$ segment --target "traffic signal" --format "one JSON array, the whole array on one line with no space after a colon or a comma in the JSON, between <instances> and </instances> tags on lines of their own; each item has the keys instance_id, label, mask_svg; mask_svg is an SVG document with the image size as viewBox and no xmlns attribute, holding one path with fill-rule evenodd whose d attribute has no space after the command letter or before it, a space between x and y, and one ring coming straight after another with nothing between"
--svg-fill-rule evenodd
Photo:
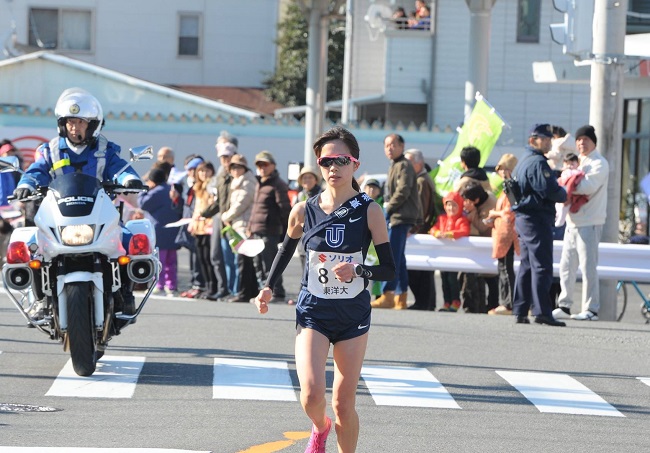
<instances>
[{"instance_id":1,"label":"traffic signal","mask_svg":"<svg viewBox=\"0 0 650 453\"><path fill-rule=\"evenodd\" d=\"M563 53L575 56L581 59L588 57L592 50L593 30L594 0L553 0L554 8L564 14L564 23L550 24L551 36L554 42L563 45Z\"/></svg>"}]
</instances>

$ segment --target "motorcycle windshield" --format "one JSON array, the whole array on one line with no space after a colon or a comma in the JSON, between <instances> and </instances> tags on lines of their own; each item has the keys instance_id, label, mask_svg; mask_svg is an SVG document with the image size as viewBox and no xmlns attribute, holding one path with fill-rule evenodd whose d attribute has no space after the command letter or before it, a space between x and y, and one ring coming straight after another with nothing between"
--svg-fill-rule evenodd
<instances>
[{"instance_id":1,"label":"motorcycle windshield","mask_svg":"<svg viewBox=\"0 0 650 453\"><path fill-rule=\"evenodd\" d=\"M100 181L94 177L80 173L68 173L54 179L50 184L49 189L54 195L62 215L66 217L77 217L86 216L90 214L93 208L98 192L102 187Z\"/></svg>"}]
</instances>

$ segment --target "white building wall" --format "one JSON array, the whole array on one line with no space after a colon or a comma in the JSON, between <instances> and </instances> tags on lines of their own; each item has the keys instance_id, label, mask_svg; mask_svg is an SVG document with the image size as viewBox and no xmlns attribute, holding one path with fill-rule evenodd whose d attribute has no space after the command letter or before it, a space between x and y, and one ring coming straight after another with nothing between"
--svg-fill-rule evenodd
<instances>
[{"instance_id":1,"label":"white building wall","mask_svg":"<svg viewBox=\"0 0 650 453\"><path fill-rule=\"evenodd\" d=\"M380 94L384 93L385 77L385 53L386 41L383 33L369 29L364 18L370 4L370 0L354 0L353 7L354 32L351 77L351 97L354 98Z\"/></svg>"},{"instance_id":2,"label":"white building wall","mask_svg":"<svg viewBox=\"0 0 650 453\"><path fill-rule=\"evenodd\" d=\"M275 69L277 24L279 17L279 2L275 0L251 0L246 2L235 0L60 0L54 2L35 2L31 0L0 0L0 30L9 30L12 18L16 21L18 40L25 45L28 41L28 13L30 7L90 9L93 13L93 50L89 52L64 52L69 56L160 84L211 85L250 87L260 87L267 73L272 73ZM197 12L202 14L202 32L200 36L200 57L178 57L179 16L180 12Z\"/></svg>"},{"instance_id":3,"label":"white building wall","mask_svg":"<svg viewBox=\"0 0 650 453\"><path fill-rule=\"evenodd\" d=\"M433 39L429 33L418 31L395 31L386 33L392 38L387 40L386 51L386 71L385 90L387 102L402 103L411 103L426 104L428 100L426 91L430 85L432 71L431 70Z\"/></svg>"},{"instance_id":4,"label":"white building wall","mask_svg":"<svg viewBox=\"0 0 650 453\"><path fill-rule=\"evenodd\" d=\"M516 43L517 0L500 0L495 3L492 13L488 89L486 97L512 128L509 133L514 141L524 144L530 125L543 121L559 125L571 132L589 120L589 83L568 85L560 84L538 84L533 81L532 62L553 60L558 61L568 58L562 55L560 46L551 41L548 24L562 21L562 15L554 10L552 2L542 2L541 15L540 43ZM437 57L435 69L434 123L442 127L450 124L453 128L463 121L465 83L468 73L468 58L470 23L470 13L465 1L449 0L439 0L437 16Z\"/></svg>"}]
</instances>

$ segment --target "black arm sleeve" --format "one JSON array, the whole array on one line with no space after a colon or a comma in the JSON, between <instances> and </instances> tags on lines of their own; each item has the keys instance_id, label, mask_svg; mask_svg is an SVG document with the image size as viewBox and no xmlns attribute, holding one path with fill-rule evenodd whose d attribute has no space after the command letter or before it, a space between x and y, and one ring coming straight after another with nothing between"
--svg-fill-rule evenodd
<instances>
[{"instance_id":1,"label":"black arm sleeve","mask_svg":"<svg viewBox=\"0 0 650 453\"><path fill-rule=\"evenodd\" d=\"M287 235L286 234L284 240L273 261L265 287L273 289L275 285L289 263L296 249L300 239L294 239Z\"/></svg>"},{"instance_id":2,"label":"black arm sleeve","mask_svg":"<svg viewBox=\"0 0 650 453\"><path fill-rule=\"evenodd\" d=\"M379 264L374 266L370 266L362 265L363 273L362 277L376 281L391 281L395 278L396 272L394 260L389 241L385 243L374 246L377 253Z\"/></svg>"}]
</instances>

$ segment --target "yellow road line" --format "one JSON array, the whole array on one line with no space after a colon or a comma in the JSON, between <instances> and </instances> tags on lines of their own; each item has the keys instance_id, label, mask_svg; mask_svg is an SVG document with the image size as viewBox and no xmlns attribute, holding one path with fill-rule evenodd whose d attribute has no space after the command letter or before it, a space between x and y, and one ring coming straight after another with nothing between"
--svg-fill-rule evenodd
<instances>
[{"instance_id":1,"label":"yellow road line","mask_svg":"<svg viewBox=\"0 0 650 453\"><path fill-rule=\"evenodd\" d=\"M311 434L308 430L303 432L287 432L283 433L286 440L275 441L253 446L245 450L241 451L237 453L274 453L285 449L295 444L299 440L309 438Z\"/></svg>"}]
</instances>

